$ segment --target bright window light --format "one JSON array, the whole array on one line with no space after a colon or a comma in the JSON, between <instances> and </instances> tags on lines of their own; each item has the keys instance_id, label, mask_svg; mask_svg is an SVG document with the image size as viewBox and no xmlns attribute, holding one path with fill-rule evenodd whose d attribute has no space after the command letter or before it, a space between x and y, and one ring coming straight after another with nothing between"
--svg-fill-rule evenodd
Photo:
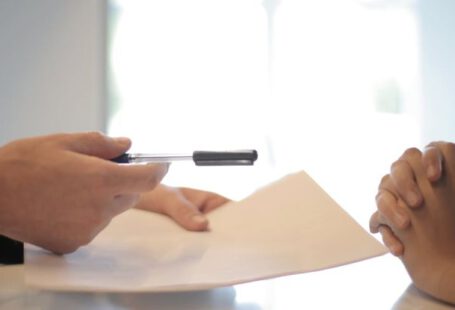
<instances>
[{"instance_id":1,"label":"bright window light","mask_svg":"<svg viewBox=\"0 0 455 310\"><path fill-rule=\"evenodd\" d=\"M198 187L219 192L235 199L244 197L260 186L288 173L304 169L318 181L333 198L365 228L375 207L374 199L380 178L388 171L390 165L407 147L420 145L419 40L413 1L321 0L191 0L111 0L110 89L110 108L109 134L131 136L136 152L190 152L197 149L229 149L256 148L260 154L257 166L249 168L200 168L187 164L174 164L165 180L166 184Z\"/></svg>"}]
</instances>

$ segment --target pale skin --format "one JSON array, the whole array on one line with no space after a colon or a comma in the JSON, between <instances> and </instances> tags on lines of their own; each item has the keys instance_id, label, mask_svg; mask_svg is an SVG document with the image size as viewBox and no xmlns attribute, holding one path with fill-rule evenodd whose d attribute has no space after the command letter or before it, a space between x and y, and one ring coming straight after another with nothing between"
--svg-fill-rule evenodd
<instances>
[{"instance_id":1,"label":"pale skin","mask_svg":"<svg viewBox=\"0 0 455 310\"><path fill-rule=\"evenodd\" d=\"M141 196L136 208L160 213L168 216L184 228L191 231L206 231L209 227L209 222L204 215L230 201L228 199L215 193L187 188L179 188L171 187L161 184L155 190L145 193Z\"/></svg>"},{"instance_id":2,"label":"pale skin","mask_svg":"<svg viewBox=\"0 0 455 310\"><path fill-rule=\"evenodd\" d=\"M18 140L10 143L0 148L0 234L21 241L33 244L59 254L69 253L90 242L117 215L135 206L144 209L169 215L185 228L197 231L207 229L209 224L203 214L227 202L226 198L213 193L191 189L171 188L160 184L168 169L168 164L134 165L118 165L108 160L125 152L131 147L131 141L126 138L110 138L98 132L73 134L61 134Z\"/></svg>"},{"instance_id":3,"label":"pale skin","mask_svg":"<svg viewBox=\"0 0 455 310\"><path fill-rule=\"evenodd\" d=\"M399 160L392 165L391 173L385 176L381 182L377 199L378 211L373 214L370 223L371 230L382 234L384 242L394 254L401 258L416 286L423 291L437 298L450 303L455 303L455 145L451 143L438 142L428 145L423 154L415 148L408 149Z\"/></svg>"}]
</instances>

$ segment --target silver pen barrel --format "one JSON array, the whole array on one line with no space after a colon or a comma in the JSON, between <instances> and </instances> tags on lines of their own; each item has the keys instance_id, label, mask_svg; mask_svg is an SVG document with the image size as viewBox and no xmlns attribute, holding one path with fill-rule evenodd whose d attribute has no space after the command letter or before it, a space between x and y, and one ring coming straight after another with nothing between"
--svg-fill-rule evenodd
<instances>
[{"instance_id":1,"label":"silver pen barrel","mask_svg":"<svg viewBox=\"0 0 455 310\"><path fill-rule=\"evenodd\" d=\"M132 163L163 163L175 161L180 161L193 160L193 156L192 155L182 154L153 154L138 153L134 154L129 154L129 162Z\"/></svg>"}]
</instances>

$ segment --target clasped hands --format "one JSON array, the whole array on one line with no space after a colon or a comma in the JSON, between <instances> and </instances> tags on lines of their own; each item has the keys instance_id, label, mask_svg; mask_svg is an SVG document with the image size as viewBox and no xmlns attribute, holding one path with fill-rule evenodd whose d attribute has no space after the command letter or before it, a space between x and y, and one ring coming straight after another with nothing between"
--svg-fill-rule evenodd
<instances>
[{"instance_id":1,"label":"clasped hands","mask_svg":"<svg viewBox=\"0 0 455 310\"><path fill-rule=\"evenodd\" d=\"M370 232L382 234L383 242L391 252L402 260L415 285L423 291L437 298L448 302L455 303L455 144L444 142L434 142L427 146L423 152L415 148L408 149L397 161L392 164L390 173L382 178L376 198L377 210L370 219Z\"/></svg>"}]
</instances>

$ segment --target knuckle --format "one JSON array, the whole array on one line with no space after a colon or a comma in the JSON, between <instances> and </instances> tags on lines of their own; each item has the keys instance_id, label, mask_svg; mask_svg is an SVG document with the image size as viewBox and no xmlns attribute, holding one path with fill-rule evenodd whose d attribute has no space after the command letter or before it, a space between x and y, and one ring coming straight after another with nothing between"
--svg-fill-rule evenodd
<instances>
[{"instance_id":1,"label":"knuckle","mask_svg":"<svg viewBox=\"0 0 455 310\"><path fill-rule=\"evenodd\" d=\"M391 175L387 174L382 177L379 185L379 189L385 188L390 181L390 176ZM379 193L378 194L379 196Z\"/></svg>"},{"instance_id":2,"label":"knuckle","mask_svg":"<svg viewBox=\"0 0 455 310\"><path fill-rule=\"evenodd\" d=\"M405 164L406 166L406 160L401 158L392 163L391 167L391 171L394 172L397 170L398 170L402 169Z\"/></svg>"},{"instance_id":3,"label":"knuckle","mask_svg":"<svg viewBox=\"0 0 455 310\"><path fill-rule=\"evenodd\" d=\"M421 156L421 152L418 148L414 147L410 148L408 148L403 154L400 159L403 160L405 160L407 158L414 158L420 156Z\"/></svg>"},{"instance_id":4,"label":"knuckle","mask_svg":"<svg viewBox=\"0 0 455 310\"><path fill-rule=\"evenodd\" d=\"M384 203L384 198L383 200L382 194L377 200L377 208L379 212L379 213L383 214L388 211L388 205Z\"/></svg>"},{"instance_id":5,"label":"knuckle","mask_svg":"<svg viewBox=\"0 0 455 310\"><path fill-rule=\"evenodd\" d=\"M384 194L383 190L382 190L378 191L378 192L375 197L375 200L377 204L379 203L380 199L382 199L383 194Z\"/></svg>"},{"instance_id":6,"label":"knuckle","mask_svg":"<svg viewBox=\"0 0 455 310\"><path fill-rule=\"evenodd\" d=\"M386 194L382 193L379 195L378 196L376 201L377 203L377 207L379 211L382 215L387 214L389 213L392 207L391 204L390 200L385 197Z\"/></svg>"},{"instance_id":7,"label":"knuckle","mask_svg":"<svg viewBox=\"0 0 455 310\"><path fill-rule=\"evenodd\" d=\"M90 141L97 142L103 141L106 137L105 135L98 131L90 131L92 132L87 132L86 136Z\"/></svg>"}]
</instances>

